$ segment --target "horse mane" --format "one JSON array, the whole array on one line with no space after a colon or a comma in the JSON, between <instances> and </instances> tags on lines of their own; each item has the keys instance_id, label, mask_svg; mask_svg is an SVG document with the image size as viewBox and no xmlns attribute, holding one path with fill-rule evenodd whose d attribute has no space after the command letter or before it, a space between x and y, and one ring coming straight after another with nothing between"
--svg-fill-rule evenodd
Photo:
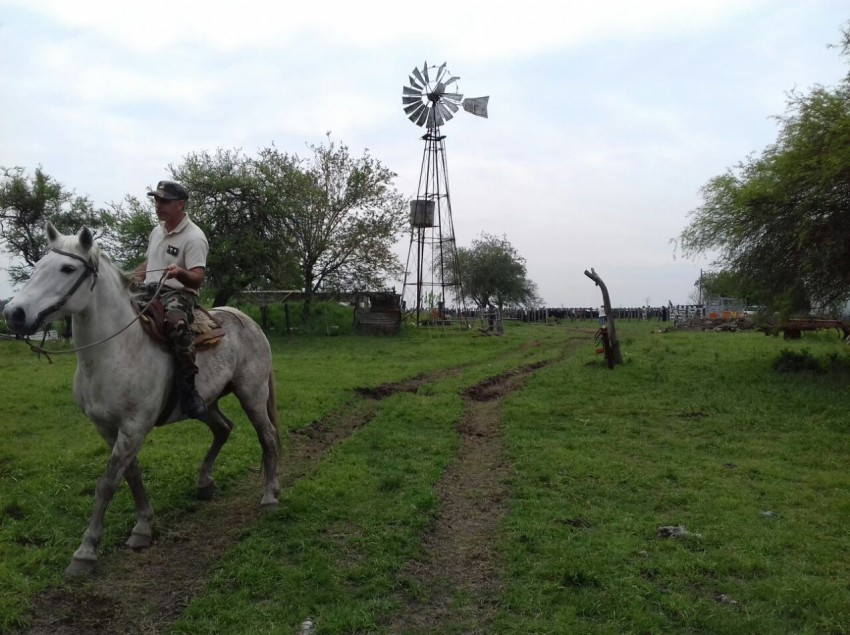
<instances>
[{"instance_id":1,"label":"horse mane","mask_svg":"<svg viewBox=\"0 0 850 635\"><path fill-rule=\"evenodd\" d=\"M126 271L117 266L110 254L104 250L95 242L92 246L88 253L94 262L105 262L115 268L124 286L129 289L136 282L133 271ZM64 250L79 253L79 242L76 236L72 235L70 236L60 236L57 242L57 246Z\"/></svg>"},{"instance_id":2,"label":"horse mane","mask_svg":"<svg viewBox=\"0 0 850 635\"><path fill-rule=\"evenodd\" d=\"M122 269L116 264L111 255L102 249L95 243L90 250L92 257L99 262L104 261L115 268L124 287L130 289L137 281L134 276L134 271L126 271Z\"/></svg>"},{"instance_id":3,"label":"horse mane","mask_svg":"<svg viewBox=\"0 0 850 635\"><path fill-rule=\"evenodd\" d=\"M135 284L138 282L133 271L127 271L119 269L119 273L121 274L121 278L124 284L127 288L131 288ZM111 262L111 258L107 254L103 254L109 259L109 262Z\"/></svg>"},{"instance_id":4,"label":"horse mane","mask_svg":"<svg viewBox=\"0 0 850 635\"><path fill-rule=\"evenodd\" d=\"M98 262L105 262L112 266L117 272L124 287L130 289L137 281L133 271L126 271L122 269L116 264L111 255L102 249L95 243L91 248L90 253L94 260Z\"/></svg>"}]
</instances>

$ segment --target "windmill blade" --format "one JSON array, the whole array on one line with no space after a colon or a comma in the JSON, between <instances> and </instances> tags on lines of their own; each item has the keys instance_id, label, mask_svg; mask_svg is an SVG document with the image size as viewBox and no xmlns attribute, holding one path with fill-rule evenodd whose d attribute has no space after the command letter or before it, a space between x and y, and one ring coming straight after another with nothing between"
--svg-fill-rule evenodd
<instances>
[{"instance_id":1,"label":"windmill blade","mask_svg":"<svg viewBox=\"0 0 850 635\"><path fill-rule=\"evenodd\" d=\"M443 75L446 71L446 64L445 62L438 68L437 75L434 81L438 83L439 83Z\"/></svg>"},{"instance_id":2,"label":"windmill blade","mask_svg":"<svg viewBox=\"0 0 850 635\"><path fill-rule=\"evenodd\" d=\"M403 96L405 95L410 96L414 96L418 98L421 97L422 91L417 89L404 86L403 89Z\"/></svg>"},{"instance_id":3,"label":"windmill blade","mask_svg":"<svg viewBox=\"0 0 850 635\"><path fill-rule=\"evenodd\" d=\"M423 105L419 103L418 108L414 109L410 114L409 112L408 118L414 123L421 126L422 124L421 120L427 115L427 108Z\"/></svg>"},{"instance_id":4,"label":"windmill blade","mask_svg":"<svg viewBox=\"0 0 850 635\"><path fill-rule=\"evenodd\" d=\"M417 126L422 126L425 122L429 115L430 109L423 105L422 104L422 108L419 112L419 114L415 122ZM411 118L412 121L412 115Z\"/></svg>"},{"instance_id":5,"label":"windmill blade","mask_svg":"<svg viewBox=\"0 0 850 635\"><path fill-rule=\"evenodd\" d=\"M444 123L441 115L437 108L432 108L429 112L427 128L436 128L440 126Z\"/></svg>"},{"instance_id":6,"label":"windmill blade","mask_svg":"<svg viewBox=\"0 0 850 635\"><path fill-rule=\"evenodd\" d=\"M435 106L438 111L440 117L442 118L443 122L447 122L453 118L453 114L442 102L438 102Z\"/></svg>"},{"instance_id":7,"label":"windmill blade","mask_svg":"<svg viewBox=\"0 0 850 635\"><path fill-rule=\"evenodd\" d=\"M429 110L427 125L428 128L434 129L438 128L444 124L446 120L445 120L441 111L435 106Z\"/></svg>"},{"instance_id":8,"label":"windmill blade","mask_svg":"<svg viewBox=\"0 0 850 635\"><path fill-rule=\"evenodd\" d=\"M459 104L463 99L463 95L458 93L444 93L442 96L443 100L450 101L454 102Z\"/></svg>"},{"instance_id":9,"label":"windmill blade","mask_svg":"<svg viewBox=\"0 0 850 635\"><path fill-rule=\"evenodd\" d=\"M422 69L422 73L424 77L426 84L429 80L428 71L427 61L424 61Z\"/></svg>"},{"instance_id":10,"label":"windmill blade","mask_svg":"<svg viewBox=\"0 0 850 635\"><path fill-rule=\"evenodd\" d=\"M421 103L421 97L419 96L403 96L402 100L403 104L412 104Z\"/></svg>"},{"instance_id":11,"label":"windmill blade","mask_svg":"<svg viewBox=\"0 0 850 635\"><path fill-rule=\"evenodd\" d=\"M404 107L404 112L409 115L415 112L420 108L425 106L419 101L415 101L417 102L411 104Z\"/></svg>"},{"instance_id":12,"label":"windmill blade","mask_svg":"<svg viewBox=\"0 0 850 635\"><path fill-rule=\"evenodd\" d=\"M445 83L446 87L447 86L459 80L461 78L458 76L451 76Z\"/></svg>"},{"instance_id":13,"label":"windmill blade","mask_svg":"<svg viewBox=\"0 0 850 635\"><path fill-rule=\"evenodd\" d=\"M411 75L409 75L409 83L412 88L416 89L421 91L425 86L425 84L421 84Z\"/></svg>"},{"instance_id":14,"label":"windmill blade","mask_svg":"<svg viewBox=\"0 0 850 635\"><path fill-rule=\"evenodd\" d=\"M446 100L442 102L440 103L442 103L451 110L452 113L457 112L459 108L459 102L457 102L450 100Z\"/></svg>"},{"instance_id":15,"label":"windmill blade","mask_svg":"<svg viewBox=\"0 0 850 635\"><path fill-rule=\"evenodd\" d=\"M427 84L427 80L424 79L417 68L414 68L412 72L414 76L418 79L421 84L423 85Z\"/></svg>"},{"instance_id":16,"label":"windmill blade","mask_svg":"<svg viewBox=\"0 0 850 635\"><path fill-rule=\"evenodd\" d=\"M427 109L426 105L421 102L414 103L404 107L404 110L410 120L416 123L423 109Z\"/></svg>"},{"instance_id":17,"label":"windmill blade","mask_svg":"<svg viewBox=\"0 0 850 635\"><path fill-rule=\"evenodd\" d=\"M488 118L488 114L487 110L488 106L489 96L474 98L468 98L463 100L463 109L474 115L479 116L484 118Z\"/></svg>"}]
</instances>

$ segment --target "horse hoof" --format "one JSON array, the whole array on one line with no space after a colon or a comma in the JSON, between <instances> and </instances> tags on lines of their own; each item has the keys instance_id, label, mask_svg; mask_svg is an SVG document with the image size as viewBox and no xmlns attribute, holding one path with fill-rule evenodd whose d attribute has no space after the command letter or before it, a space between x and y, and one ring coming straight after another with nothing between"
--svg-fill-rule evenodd
<instances>
[{"instance_id":1,"label":"horse hoof","mask_svg":"<svg viewBox=\"0 0 850 635\"><path fill-rule=\"evenodd\" d=\"M204 486L198 486L196 489L196 497L200 500L208 501L212 499L215 491L215 486L214 482L210 482L210 483Z\"/></svg>"},{"instance_id":2,"label":"horse hoof","mask_svg":"<svg viewBox=\"0 0 850 635\"><path fill-rule=\"evenodd\" d=\"M261 502L261 507L262 511L266 512L270 512L276 509L279 505L279 501L276 499L267 500L263 499Z\"/></svg>"},{"instance_id":3,"label":"horse hoof","mask_svg":"<svg viewBox=\"0 0 850 635\"><path fill-rule=\"evenodd\" d=\"M125 545L131 549L137 551L149 548L151 543L151 536L137 533L131 533L131 534Z\"/></svg>"},{"instance_id":4,"label":"horse hoof","mask_svg":"<svg viewBox=\"0 0 850 635\"><path fill-rule=\"evenodd\" d=\"M93 577L95 570L96 561L77 558L73 558L64 572L65 578L70 578Z\"/></svg>"}]
</instances>

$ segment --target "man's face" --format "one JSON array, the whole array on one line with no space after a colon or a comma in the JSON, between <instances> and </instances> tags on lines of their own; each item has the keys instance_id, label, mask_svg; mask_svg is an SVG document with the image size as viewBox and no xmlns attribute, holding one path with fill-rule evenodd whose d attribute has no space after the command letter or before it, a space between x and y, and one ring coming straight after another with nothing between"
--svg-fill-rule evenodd
<instances>
[{"instance_id":1,"label":"man's face","mask_svg":"<svg viewBox=\"0 0 850 635\"><path fill-rule=\"evenodd\" d=\"M156 196L155 198L155 206L158 219L165 222L169 226L173 226L177 224L182 216L182 213L185 206L185 201L179 200L172 200L163 198Z\"/></svg>"}]
</instances>

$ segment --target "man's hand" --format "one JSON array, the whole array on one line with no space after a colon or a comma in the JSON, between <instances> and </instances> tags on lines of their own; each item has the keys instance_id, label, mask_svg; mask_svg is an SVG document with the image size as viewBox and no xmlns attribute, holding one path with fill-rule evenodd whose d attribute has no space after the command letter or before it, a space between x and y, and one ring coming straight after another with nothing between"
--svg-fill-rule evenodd
<instances>
[{"instance_id":1,"label":"man's hand","mask_svg":"<svg viewBox=\"0 0 850 635\"><path fill-rule=\"evenodd\" d=\"M187 270L175 264L172 264L164 269L164 277L167 279L173 278L178 280L183 285L191 289L198 290L201 286L205 277L205 270L202 266Z\"/></svg>"}]
</instances>

